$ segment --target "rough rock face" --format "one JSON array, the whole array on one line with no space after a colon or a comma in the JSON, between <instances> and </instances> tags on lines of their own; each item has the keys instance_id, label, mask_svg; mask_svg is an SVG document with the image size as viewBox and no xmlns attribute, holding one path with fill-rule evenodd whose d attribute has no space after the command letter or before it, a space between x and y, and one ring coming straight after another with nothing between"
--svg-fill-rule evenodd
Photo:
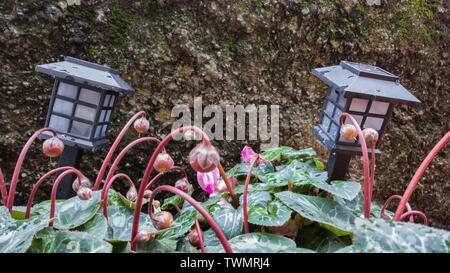
<instances>
[{"instance_id":1,"label":"rough rock face","mask_svg":"<svg viewBox=\"0 0 450 273\"><path fill-rule=\"evenodd\" d=\"M44 125L53 79L33 71L36 65L63 60L66 55L115 67L136 91L134 96L120 98L109 133L112 141L128 118L140 110L145 110L150 118L151 128L148 135L160 136L168 133L175 118L169 115L176 104L188 104L192 109L194 97L201 96L204 104L280 105L280 144L300 148L313 147L325 162L329 155L310 131L318 121L327 87L310 72L316 67L338 64L340 59L377 65L399 76L402 84L424 103L418 107L396 107L380 148L383 152L377 163L374 197L381 205L391 194L402 194L426 154L450 128L449 116L448 5L443 1L412 0L406 1L381 1L381 5L375 5L377 1L335 0L291 0L189 1L147 0L137 1L115 0L57 1L7 0L0 2L0 81L0 165L8 182L11 178L16 159L29 136ZM424 211L432 226L449 229L449 156L447 147L439 153L422 178L410 201L412 208ZM34 182L57 163L43 157L40 140L30 150L22 169L15 200L17 205L24 205ZM154 144L142 144L124 159L119 170L126 172L136 181L140 179ZM240 150L247 143L258 149L260 141L215 141L226 169L239 161ZM93 181L108 150L104 149L94 153L85 151L80 170ZM195 173L187 166L187 155L196 143L178 141L167 148L177 165L187 167L192 182ZM350 180L362 182L362 162L358 157L351 161ZM51 185L50 180L42 188L36 202L49 197ZM131 131L123 141L121 147L138 136ZM175 175L167 175L162 183L173 183ZM196 188L197 199L205 198L205 194Z\"/></svg>"}]
</instances>

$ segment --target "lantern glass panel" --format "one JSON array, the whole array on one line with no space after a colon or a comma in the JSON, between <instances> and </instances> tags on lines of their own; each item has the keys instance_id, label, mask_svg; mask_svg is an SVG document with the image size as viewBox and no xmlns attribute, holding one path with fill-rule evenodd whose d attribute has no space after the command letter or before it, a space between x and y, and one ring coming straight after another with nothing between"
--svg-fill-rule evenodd
<instances>
[{"instance_id":1,"label":"lantern glass panel","mask_svg":"<svg viewBox=\"0 0 450 273\"><path fill-rule=\"evenodd\" d=\"M109 121L110 119L110 117L112 110L108 110L106 116L105 121Z\"/></svg>"},{"instance_id":2,"label":"lantern glass panel","mask_svg":"<svg viewBox=\"0 0 450 273\"><path fill-rule=\"evenodd\" d=\"M68 101L57 98L56 98L53 105L53 112L64 114L70 116L72 113L73 107L73 103Z\"/></svg>"},{"instance_id":3,"label":"lantern glass panel","mask_svg":"<svg viewBox=\"0 0 450 273\"><path fill-rule=\"evenodd\" d=\"M91 130L91 125L89 124L77 121L73 121L70 133L83 137L88 138L90 134Z\"/></svg>"},{"instance_id":4,"label":"lantern glass panel","mask_svg":"<svg viewBox=\"0 0 450 273\"><path fill-rule=\"evenodd\" d=\"M77 94L78 88L77 86L72 85L62 82L60 82L58 88L57 94L61 96L64 96L70 98L75 99Z\"/></svg>"},{"instance_id":5,"label":"lantern glass panel","mask_svg":"<svg viewBox=\"0 0 450 273\"><path fill-rule=\"evenodd\" d=\"M359 115L352 115L352 116L361 127L362 124L363 116ZM349 120L351 119L345 118L344 120L344 124L354 124Z\"/></svg>"},{"instance_id":6,"label":"lantern glass panel","mask_svg":"<svg viewBox=\"0 0 450 273\"><path fill-rule=\"evenodd\" d=\"M382 128L383 123L384 119L383 118L367 117L364 126L364 128L372 128L378 131Z\"/></svg>"},{"instance_id":7,"label":"lantern glass panel","mask_svg":"<svg viewBox=\"0 0 450 273\"><path fill-rule=\"evenodd\" d=\"M48 127L49 127L59 132L67 132L69 125L70 120L66 118L55 115L51 115Z\"/></svg>"},{"instance_id":8,"label":"lantern glass panel","mask_svg":"<svg viewBox=\"0 0 450 273\"><path fill-rule=\"evenodd\" d=\"M100 136L100 134L102 126L100 125L96 127L96 129L94 137L96 138Z\"/></svg>"},{"instance_id":9,"label":"lantern glass panel","mask_svg":"<svg viewBox=\"0 0 450 273\"><path fill-rule=\"evenodd\" d=\"M96 113L96 109L91 107L89 107L82 105L78 104L75 111L75 117L76 117L91 121L94 121Z\"/></svg>"},{"instance_id":10,"label":"lantern glass panel","mask_svg":"<svg viewBox=\"0 0 450 273\"><path fill-rule=\"evenodd\" d=\"M111 99L109 105L111 107L113 107L115 99L116 96L113 96L112 94Z\"/></svg>"},{"instance_id":11,"label":"lantern glass panel","mask_svg":"<svg viewBox=\"0 0 450 273\"><path fill-rule=\"evenodd\" d=\"M102 110L100 115L99 122L104 122L105 120L106 110Z\"/></svg>"},{"instance_id":12,"label":"lantern glass panel","mask_svg":"<svg viewBox=\"0 0 450 273\"><path fill-rule=\"evenodd\" d=\"M102 132L102 136L105 136L106 134L107 125L103 125Z\"/></svg>"},{"instance_id":13,"label":"lantern glass panel","mask_svg":"<svg viewBox=\"0 0 450 273\"><path fill-rule=\"evenodd\" d=\"M386 115L388 111L389 105L390 104L386 102L374 101L373 101L369 112L375 114Z\"/></svg>"},{"instance_id":14,"label":"lantern glass panel","mask_svg":"<svg viewBox=\"0 0 450 273\"><path fill-rule=\"evenodd\" d=\"M101 94L102 93L91 90L83 88L80 91L79 100L82 101L97 105L99 105L98 104L100 100Z\"/></svg>"},{"instance_id":15,"label":"lantern glass panel","mask_svg":"<svg viewBox=\"0 0 450 273\"><path fill-rule=\"evenodd\" d=\"M332 115L334 107L333 103L331 101L327 101L326 108L325 106L325 111L329 116L333 116Z\"/></svg>"},{"instance_id":16,"label":"lantern glass panel","mask_svg":"<svg viewBox=\"0 0 450 273\"><path fill-rule=\"evenodd\" d=\"M321 124L322 128L326 131L328 131L329 126L330 122L330 120L327 116L323 116L322 122Z\"/></svg>"},{"instance_id":17,"label":"lantern glass panel","mask_svg":"<svg viewBox=\"0 0 450 273\"><path fill-rule=\"evenodd\" d=\"M367 107L368 101L369 100L365 99L353 98L350 105L349 110L352 111L361 112L365 112Z\"/></svg>"},{"instance_id":18,"label":"lantern glass panel","mask_svg":"<svg viewBox=\"0 0 450 273\"><path fill-rule=\"evenodd\" d=\"M333 120L336 120L334 121L339 122L340 116L343 112L342 110L337 107L336 106L335 112L333 116Z\"/></svg>"},{"instance_id":19,"label":"lantern glass panel","mask_svg":"<svg viewBox=\"0 0 450 273\"><path fill-rule=\"evenodd\" d=\"M337 124L333 123L332 122L330 129L330 131L329 132L332 137L335 138L338 132L339 128Z\"/></svg>"},{"instance_id":20,"label":"lantern glass panel","mask_svg":"<svg viewBox=\"0 0 450 273\"><path fill-rule=\"evenodd\" d=\"M103 106L106 107L109 105L109 101L111 96L110 94L107 94L104 101Z\"/></svg>"}]
</instances>

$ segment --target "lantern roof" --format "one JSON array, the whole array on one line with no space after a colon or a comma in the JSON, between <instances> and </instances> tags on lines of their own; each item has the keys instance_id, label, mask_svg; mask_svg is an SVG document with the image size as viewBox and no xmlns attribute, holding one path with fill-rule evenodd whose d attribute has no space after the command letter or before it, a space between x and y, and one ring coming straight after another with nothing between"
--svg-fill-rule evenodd
<instances>
[{"instance_id":1,"label":"lantern roof","mask_svg":"<svg viewBox=\"0 0 450 273\"><path fill-rule=\"evenodd\" d=\"M376 66L346 61L341 61L339 65L317 68L313 70L313 74L340 93L345 97L356 97L387 101L400 104L410 104L414 105L422 103L404 87L399 83L399 77Z\"/></svg>"},{"instance_id":2,"label":"lantern roof","mask_svg":"<svg viewBox=\"0 0 450 273\"><path fill-rule=\"evenodd\" d=\"M80 84L82 84L101 89L114 91L120 93L129 94L134 93L134 89L127 84L120 76L118 71L107 66L101 65L67 56L64 61L45 64L37 65L35 70L53 76Z\"/></svg>"}]
</instances>

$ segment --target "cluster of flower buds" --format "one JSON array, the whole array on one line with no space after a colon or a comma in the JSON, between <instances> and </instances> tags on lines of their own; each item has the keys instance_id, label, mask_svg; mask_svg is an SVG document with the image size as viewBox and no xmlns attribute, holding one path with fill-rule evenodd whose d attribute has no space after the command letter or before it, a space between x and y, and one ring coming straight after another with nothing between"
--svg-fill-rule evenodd
<instances>
[{"instance_id":1,"label":"cluster of flower buds","mask_svg":"<svg viewBox=\"0 0 450 273\"><path fill-rule=\"evenodd\" d=\"M345 124L341 126L340 133L341 137L346 140L355 140L357 136L357 131L355 126L351 124ZM363 135L367 145L372 145L376 143L378 141L379 135L377 131L371 128L365 128L362 132Z\"/></svg>"},{"instance_id":2,"label":"cluster of flower buds","mask_svg":"<svg viewBox=\"0 0 450 273\"><path fill-rule=\"evenodd\" d=\"M92 190L90 189L91 187L91 183L89 179L87 177L83 176L81 177L81 181L77 178L76 177L72 184L72 188L76 193L77 191L77 196L82 200L87 200L91 198Z\"/></svg>"},{"instance_id":3,"label":"cluster of flower buds","mask_svg":"<svg viewBox=\"0 0 450 273\"><path fill-rule=\"evenodd\" d=\"M46 156L51 157L55 157L60 156L64 149L64 144L58 137L54 136L44 141L43 146L43 152Z\"/></svg>"}]
</instances>

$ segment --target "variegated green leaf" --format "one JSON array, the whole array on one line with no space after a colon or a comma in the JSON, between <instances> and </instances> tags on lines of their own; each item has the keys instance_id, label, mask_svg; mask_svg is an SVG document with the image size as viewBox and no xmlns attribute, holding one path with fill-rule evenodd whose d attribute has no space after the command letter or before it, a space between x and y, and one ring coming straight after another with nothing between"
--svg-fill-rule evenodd
<instances>
[{"instance_id":1,"label":"variegated green leaf","mask_svg":"<svg viewBox=\"0 0 450 273\"><path fill-rule=\"evenodd\" d=\"M314 251L309 249L303 248L291 248L289 249L288 249L277 251L277 253L318 253Z\"/></svg>"},{"instance_id":2,"label":"variegated green leaf","mask_svg":"<svg viewBox=\"0 0 450 273\"><path fill-rule=\"evenodd\" d=\"M243 229L243 212L242 208L235 209L228 203L221 205L216 205L212 213L212 217L223 232L227 239L231 238L242 233Z\"/></svg>"},{"instance_id":3,"label":"variegated green leaf","mask_svg":"<svg viewBox=\"0 0 450 273\"><path fill-rule=\"evenodd\" d=\"M267 150L261 154L265 157L265 161L268 162L275 160L277 160L283 158L283 157L289 159L298 159L312 157L316 155L316 152L311 148L309 148L301 150L296 150L291 147L283 146L279 146L281 147L277 147Z\"/></svg>"},{"instance_id":4,"label":"variegated green leaf","mask_svg":"<svg viewBox=\"0 0 450 273\"><path fill-rule=\"evenodd\" d=\"M51 232L41 239L36 239L40 241L34 245L30 248L28 252L33 253L112 253L112 245L111 245L103 240L96 237L85 232L71 231L54 231Z\"/></svg>"},{"instance_id":5,"label":"variegated green leaf","mask_svg":"<svg viewBox=\"0 0 450 273\"><path fill-rule=\"evenodd\" d=\"M318 170L315 166L313 168L307 163L294 160L283 168L278 168L277 172L266 174L267 184L278 187L285 186L290 182L295 186L305 185L310 184L314 181L327 181L328 177L327 172Z\"/></svg>"},{"instance_id":6,"label":"variegated green leaf","mask_svg":"<svg viewBox=\"0 0 450 273\"><path fill-rule=\"evenodd\" d=\"M405 222L395 222L387 220L374 218L370 220L358 218L356 221L356 229L354 235L353 252L390 253L450 253L450 232L445 230L428 227L421 224L417 224Z\"/></svg>"},{"instance_id":7,"label":"variegated green leaf","mask_svg":"<svg viewBox=\"0 0 450 273\"><path fill-rule=\"evenodd\" d=\"M352 232L354 229L354 225L355 215L335 201L330 199L323 198L293 193L288 191L277 193L274 195L279 198L283 203L300 214L301 216L311 220L331 226L343 231Z\"/></svg>"},{"instance_id":8,"label":"variegated green leaf","mask_svg":"<svg viewBox=\"0 0 450 273\"><path fill-rule=\"evenodd\" d=\"M162 210L166 210L167 209L171 206L179 206L185 200L178 195L176 194L172 196L165 199L164 200L163 204L161 207ZM193 191L193 187L192 186L188 193L188 195L192 195Z\"/></svg>"},{"instance_id":9,"label":"variegated green leaf","mask_svg":"<svg viewBox=\"0 0 450 273\"><path fill-rule=\"evenodd\" d=\"M346 247L346 244L337 236L332 232L322 227L316 223L307 227L303 227L299 233L298 242L298 246L303 247L301 248L311 249L317 252L324 253L332 253L342 248Z\"/></svg>"},{"instance_id":10,"label":"variegated green leaf","mask_svg":"<svg viewBox=\"0 0 450 273\"><path fill-rule=\"evenodd\" d=\"M275 187L266 183L252 183L254 184L249 184L248 187L247 192L260 191L266 191L270 192L275 189ZM237 184L234 189L234 192L237 194L241 194L244 192L245 186L244 184Z\"/></svg>"},{"instance_id":11,"label":"variegated green leaf","mask_svg":"<svg viewBox=\"0 0 450 273\"><path fill-rule=\"evenodd\" d=\"M292 240L285 237L273 234L265 233L247 233L249 234L244 234L233 237L229 242L231 248L234 253L274 253L279 251L291 249L296 248L296 243ZM225 252L222 245L217 245L215 246L206 246L206 253L223 253Z\"/></svg>"},{"instance_id":12,"label":"variegated green leaf","mask_svg":"<svg viewBox=\"0 0 450 273\"><path fill-rule=\"evenodd\" d=\"M272 199L272 197L270 193L265 191L254 191L250 192L247 192L247 207L251 207L253 205L257 203L261 203L264 205L269 201L273 200ZM243 194L242 194L239 199L240 204L243 204Z\"/></svg>"},{"instance_id":13,"label":"variegated green leaf","mask_svg":"<svg viewBox=\"0 0 450 273\"><path fill-rule=\"evenodd\" d=\"M113 207L108 207L108 220L107 224L108 224L107 232L105 240L110 241L130 241L131 239L132 227L134 214L134 210L132 210L126 207L118 206ZM157 231L154 226L150 218L147 214L141 213L140 215L139 226L138 230L145 230L152 233L156 233Z\"/></svg>"},{"instance_id":14,"label":"variegated green leaf","mask_svg":"<svg viewBox=\"0 0 450 273\"><path fill-rule=\"evenodd\" d=\"M76 228L77 231L80 231L85 232L97 238L102 239L106 237L108 226L106 219L103 215L102 212L97 212L97 214L90 220L86 223Z\"/></svg>"},{"instance_id":15,"label":"variegated green leaf","mask_svg":"<svg viewBox=\"0 0 450 273\"><path fill-rule=\"evenodd\" d=\"M175 252L176 248L177 242L176 240L164 238L162 239L156 239L151 237L148 241L142 243L138 243L137 246L137 252L140 253L168 253Z\"/></svg>"},{"instance_id":16,"label":"variegated green leaf","mask_svg":"<svg viewBox=\"0 0 450 273\"><path fill-rule=\"evenodd\" d=\"M176 250L177 252L190 253L198 253L202 251L198 248L191 245L188 238L189 236L188 234L178 240Z\"/></svg>"},{"instance_id":17,"label":"variegated green leaf","mask_svg":"<svg viewBox=\"0 0 450 273\"><path fill-rule=\"evenodd\" d=\"M0 253L23 253L30 247L33 240L34 235L39 231L47 227L50 221L48 216L44 216L38 215L25 220L16 220L12 218L10 214L8 209L4 206L0 206Z\"/></svg>"},{"instance_id":18,"label":"variegated green leaf","mask_svg":"<svg viewBox=\"0 0 450 273\"><path fill-rule=\"evenodd\" d=\"M324 190L334 195L338 196L347 200L351 200L355 198L360 191L361 190L361 186L359 183L350 181L331 181L331 184L329 184L325 181L321 180L313 180L311 184L316 187L320 189Z\"/></svg>"},{"instance_id":19,"label":"variegated green leaf","mask_svg":"<svg viewBox=\"0 0 450 273\"><path fill-rule=\"evenodd\" d=\"M270 201L266 204L259 202L251 206L248 211L248 222L258 225L265 226L281 226L289 220L292 211L286 206L278 200L273 200L275 201Z\"/></svg>"},{"instance_id":20,"label":"variegated green leaf","mask_svg":"<svg viewBox=\"0 0 450 273\"><path fill-rule=\"evenodd\" d=\"M160 239L176 239L185 235L194 224L195 220L194 217L199 213L195 210L189 210L187 211L182 211L182 215L178 214L178 215L174 220L173 224L167 229L159 231L161 233L155 238Z\"/></svg>"}]
</instances>

